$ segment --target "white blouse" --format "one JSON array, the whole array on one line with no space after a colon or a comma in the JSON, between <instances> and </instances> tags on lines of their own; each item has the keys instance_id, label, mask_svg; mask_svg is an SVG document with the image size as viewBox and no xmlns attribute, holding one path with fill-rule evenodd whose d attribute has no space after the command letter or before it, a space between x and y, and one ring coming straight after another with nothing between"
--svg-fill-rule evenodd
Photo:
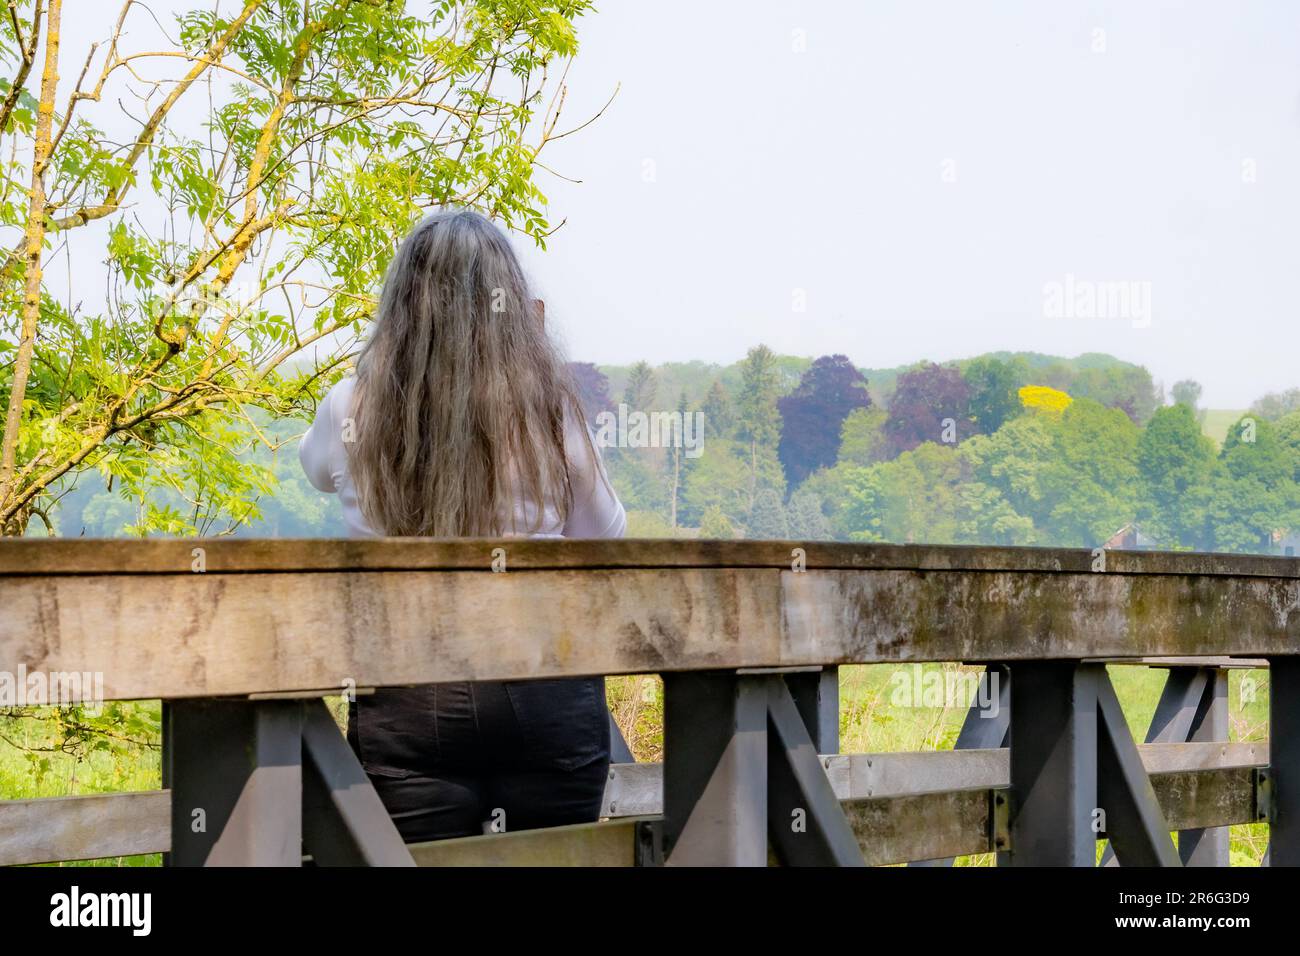
<instances>
[{"instance_id":1,"label":"white blouse","mask_svg":"<svg viewBox=\"0 0 1300 956\"><path fill-rule=\"evenodd\" d=\"M574 500L567 519L562 521L552 504L545 504L535 537L606 538L622 537L626 529L626 511L607 481L599 451L591 461L593 445L582 440L581 424L574 423L565 438ZM337 383L320 403L314 422L300 442L299 453L300 464L312 485L322 492L338 493L349 534L355 536L377 535L366 523L359 508L355 486L349 472L344 436L346 420L351 417L354 379L346 378ZM513 515L500 525L505 528L531 528L538 505L528 500L513 501Z\"/></svg>"}]
</instances>

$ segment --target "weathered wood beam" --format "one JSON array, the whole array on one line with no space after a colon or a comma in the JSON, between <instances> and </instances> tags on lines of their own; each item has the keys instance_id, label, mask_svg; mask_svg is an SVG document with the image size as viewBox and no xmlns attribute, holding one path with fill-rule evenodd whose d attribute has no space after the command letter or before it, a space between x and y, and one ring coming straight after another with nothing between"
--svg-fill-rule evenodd
<instances>
[{"instance_id":1,"label":"weathered wood beam","mask_svg":"<svg viewBox=\"0 0 1300 956\"><path fill-rule=\"evenodd\" d=\"M540 867L568 866L627 867L635 865L639 823L645 818L626 818L617 820L537 830L469 837L410 845L409 849L417 866L441 867L487 866Z\"/></svg>"},{"instance_id":2,"label":"weathered wood beam","mask_svg":"<svg viewBox=\"0 0 1300 956\"><path fill-rule=\"evenodd\" d=\"M1140 656L1286 654L1300 644L1300 578L985 571L844 571L682 568L670 570L575 570L484 572L395 571L243 574L208 573L70 576L0 576L0 671L102 673L105 699L210 697L353 686L824 664Z\"/></svg>"},{"instance_id":3,"label":"weathered wood beam","mask_svg":"<svg viewBox=\"0 0 1300 956\"><path fill-rule=\"evenodd\" d=\"M868 544L834 542L631 539L576 540L515 538L446 540L411 538L325 539L64 539L0 538L0 575L67 574L169 574L190 572L200 547L207 571L219 573L289 571L410 570L490 570L495 548L505 548L508 568L515 570L679 568L791 568L794 548L802 549L809 570L963 570L1091 573L1096 559L1087 549ZM1107 551L1105 573L1252 576L1293 578L1300 574L1300 558L1214 553Z\"/></svg>"},{"instance_id":4,"label":"weathered wood beam","mask_svg":"<svg viewBox=\"0 0 1300 956\"><path fill-rule=\"evenodd\" d=\"M0 866L118 857L169 851L171 842L170 825L171 793L167 790L0 801Z\"/></svg>"}]
</instances>

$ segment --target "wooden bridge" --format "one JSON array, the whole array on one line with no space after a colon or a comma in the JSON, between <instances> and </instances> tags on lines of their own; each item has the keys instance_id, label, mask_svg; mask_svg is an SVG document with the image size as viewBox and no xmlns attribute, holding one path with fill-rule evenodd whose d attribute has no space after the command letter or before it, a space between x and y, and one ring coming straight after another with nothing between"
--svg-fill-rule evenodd
<instances>
[{"instance_id":1,"label":"wooden bridge","mask_svg":"<svg viewBox=\"0 0 1300 956\"><path fill-rule=\"evenodd\" d=\"M0 673L101 675L104 699L163 699L163 787L161 791L0 802L0 863L12 864L164 852L171 864L566 864L888 864L997 851L999 864L1093 866L1101 838L1124 865L1227 864L1226 825L1268 821L1271 865L1300 864L1300 559L1225 555L765 542L497 540L0 541ZM320 698L355 688L453 681L660 673L665 681L664 765L615 762L600 823L404 846ZM971 709L953 752L839 755L837 664L978 662L998 691ZM1227 743L1226 668L1266 662L1270 670L1270 743ZM1153 660L1170 671L1146 744L1133 741L1104 663Z\"/></svg>"}]
</instances>

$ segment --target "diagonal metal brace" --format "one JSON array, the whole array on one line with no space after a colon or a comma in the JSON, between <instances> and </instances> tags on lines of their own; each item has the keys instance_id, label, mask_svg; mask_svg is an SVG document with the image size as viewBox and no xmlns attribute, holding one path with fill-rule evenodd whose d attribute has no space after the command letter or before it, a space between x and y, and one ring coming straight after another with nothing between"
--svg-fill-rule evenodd
<instances>
[{"instance_id":1,"label":"diagonal metal brace","mask_svg":"<svg viewBox=\"0 0 1300 956\"><path fill-rule=\"evenodd\" d=\"M1100 808L1104 810L1107 835L1121 865L1181 867L1182 862L1110 680L1104 673L1096 686L1098 726L1097 745L1097 791Z\"/></svg>"},{"instance_id":2,"label":"diagonal metal brace","mask_svg":"<svg viewBox=\"0 0 1300 956\"><path fill-rule=\"evenodd\" d=\"M806 866L866 866L860 847L823 768L807 727L784 680L778 677L768 680L768 796L769 836L778 859L785 865Z\"/></svg>"},{"instance_id":3,"label":"diagonal metal brace","mask_svg":"<svg viewBox=\"0 0 1300 956\"><path fill-rule=\"evenodd\" d=\"M303 767L303 847L317 864L329 866L416 866L400 834L353 752L339 732L323 701L318 699L304 703L302 725Z\"/></svg>"}]
</instances>

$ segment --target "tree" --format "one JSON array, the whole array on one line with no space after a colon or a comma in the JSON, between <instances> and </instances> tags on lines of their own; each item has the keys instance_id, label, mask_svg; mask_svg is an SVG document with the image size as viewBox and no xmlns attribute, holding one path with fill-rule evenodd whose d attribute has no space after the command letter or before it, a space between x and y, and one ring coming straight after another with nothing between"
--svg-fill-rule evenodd
<instances>
[{"instance_id":1,"label":"tree","mask_svg":"<svg viewBox=\"0 0 1300 956\"><path fill-rule=\"evenodd\" d=\"M970 389L957 369L929 363L899 375L893 396L889 404L889 416L885 425L885 433L891 449L895 455L911 450L923 442L944 442L951 433L954 442L969 437L971 431L970 412Z\"/></svg>"},{"instance_id":2,"label":"tree","mask_svg":"<svg viewBox=\"0 0 1300 956\"><path fill-rule=\"evenodd\" d=\"M1292 388L1279 393L1271 393L1267 394L1252 405L1250 410L1256 417L1271 420L1276 420L1286 415L1300 410L1300 388Z\"/></svg>"},{"instance_id":3,"label":"tree","mask_svg":"<svg viewBox=\"0 0 1300 956\"><path fill-rule=\"evenodd\" d=\"M1175 383L1171 390L1172 399L1175 404L1185 405L1195 412L1199 407L1199 403L1202 393L1202 386L1194 380L1186 379Z\"/></svg>"},{"instance_id":4,"label":"tree","mask_svg":"<svg viewBox=\"0 0 1300 956\"><path fill-rule=\"evenodd\" d=\"M654 371L646 361L639 361L632 366L624 391L623 401L631 411L638 411L648 413L653 410L658 384Z\"/></svg>"},{"instance_id":5,"label":"tree","mask_svg":"<svg viewBox=\"0 0 1300 956\"><path fill-rule=\"evenodd\" d=\"M714 379L706 396L701 410L704 416L704 435L709 438L727 438L733 425L730 401L725 389L719 380Z\"/></svg>"},{"instance_id":6,"label":"tree","mask_svg":"<svg viewBox=\"0 0 1300 956\"><path fill-rule=\"evenodd\" d=\"M758 492L759 459L765 451L775 452L780 430L780 414L776 405L780 384L780 375L774 353L764 344L750 349L741 365L741 388L736 404L736 438L749 447L750 469L750 508Z\"/></svg>"},{"instance_id":7,"label":"tree","mask_svg":"<svg viewBox=\"0 0 1300 956\"><path fill-rule=\"evenodd\" d=\"M1050 458L1039 476L1047 516L1044 529L1056 545L1095 547L1135 517L1137 501L1138 472L1136 458L1139 429L1122 409L1107 408L1089 398L1073 401L1053 428Z\"/></svg>"},{"instance_id":8,"label":"tree","mask_svg":"<svg viewBox=\"0 0 1300 956\"><path fill-rule=\"evenodd\" d=\"M678 434L671 450L672 472L670 498L669 528L676 530L678 523L678 509L682 484L683 473L690 460L685 457L685 450L682 443L682 435ZM682 421L686 421L686 417L689 413L685 390L680 393L677 409Z\"/></svg>"},{"instance_id":9,"label":"tree","mask_svg":"<svg viewBox=\"0 0 1300 956\"><path fill-rule=\"evenodd\" d=\"M1067 393L1047 386L1027 385L1019 389L1018 393L1021 403L1026 409L1043 415L1052 420L1059 420L1064 411L1072 404L1073 398Z\"/></svg>"},{"instance_id":10,"label":"tree","mask_svg":"<svg viewBox=\"0 0 1300 956\"><path fill-rule=\"evenodd\" d=\"M991 436L976 436L961 445L961 451L968 461L974 481L992 488L1006 501L1015 513L1029 518L1036 527L1045 527L1048 513L1044 505L1043 475L1052 460L1054 439L1050 420L1041 415L1029 415L1011 420Z\"/></svg>"},{"instance_id":11,"label":"tree","mask_svg":"<svg viewBox=\"0 0 1300 956\"><path fill-rule=\"evenodd\" d=\"M661 517L669 511L669 488L658 467L656 458L646 453L661 450L651 449L610 447L601 450L609 479L627 510L658 513Z\"/></svg>"},{"instance_id":12,"label":"tree","mask_svg":"<svg viewBox=\"0 0 1300 956\"><path fill-rule=\"evenodd\" d=\"M865 471L865 467L841 459L834 467L820 470L809 477L791 499L793 504L795 497L807 495L817 499L825 520L829 537L846 541L856 529L848 515L851 479L859 473Z\"/></svg>"},{"instance_id":13,"label":"tree","mask_svg":"<svg viewBox=\"0 0 1300 956\"><path fill-rule=\"evenodd\" d=\"M707 539L717 539L728 540L736 537L735 528L719 506L713 505L706 509L702 517L700 525L700 537Z\"/></svg>"},{"instance_id":14,"label":"tree","mask_svg":"<svg viewBox=\"0 0 1300 956\"><path fill-rule=\"evenodd\" d=\"M539 151L559 135L560 90L546 77L578 48L573 22L590 6L588 0L403 4L344 0L246 0L220 15L208 1L175 18L180 46L156 51L129 48L155 14L143 4L124 2L111 34L88 51L65 49L58 38L65 0L25 0L0 25L0 56L11 70L0 107L0 175L7 200L0 204L0 225L23 234L0 258L0 531L20 535L89 468L115 479L114 492L144 503L140 532L194 533L220 519L235 523L255 519L254 491L273 476L246 456L251 409L262 408L277 416L308 411L352 353L375 307L374 296L395 242L428 208L459 204L479 209L543 245L549 232L543 195L532 175ZM54 283L72 232L103 240L109 294L79 303ZM124 140L97 127L96 110L139 119ZM183 506L157 508L150 490L173 490ZM76 79L66 99L56 101L58 74ZM189 119L196 108L209 111L200 136ZM34 69L42 76L35 94L27 86Z\"/></svg>"},{"instance_id":15,"label":"tree","mask_svg":"<svg viewBox=\"0 0 1300 956\"><path fill-rule=\"evenodd\" d=\"M769 539L789 539L789 525L785 507L778 492L770 488L760 491L756 497L747 527L747 537Z\"/></svg>"},{"instance_id":16,"label":"tree","mask_svg":"<svg viewBox=\"0 0 1300 956\"><path fill-rule=\"evenodd\" d=\"M1300 484L1300 411L1296 411L1279 418L1275 423L1275 427L1277 438L1292 465L1292 480Z\"/></svg>"},{"instance_id":17,"label":"tree","mask_svg":"<svg viewBox=\"0 0 1300 956\"><path fill-rule=\"evenodd\" d=\"M755 479L751 467L751 448L736 441L714 439L685 473L679 519L683 525L697 524L709 508L718 507L736 527L744 527L748 523L755 493L751 491ZM782 472L774 453L768 450L758 455L757 462L757 490L772 489L779 494L784 492ZM618 485L621 494L623 485Z\"/></svg>"},{"instance_id":18,"label":"tree","mask_svg":"<svg viewBox=\"0 0 1300 956\"><path fill-rule=\"evenodd\" d=\"M795 390L777 401L781 422L778 456L784 469L788 487L798 486L812 471L834 464L838 457L843 421L853 410L870 408L871 402L865 378L845 355L836 355L819 357L803 374Z\"/></svg>"},{"instance_id":19,"label":"tree","mask_svg":"<svg viewBox=\"0 0 1300 956\"><path fill-rule=\"evenodd\" d=\"M1112 362L1103 365L1081 368L1075 375L1067 390L1076 397L1091 399L1105 406L1122 409L1136 424L1145 423L1164 400L1157 390L1148 370L1140 366Z\"/></svg>"},{"instance_id":20,"label":"tree","mask_svg":"<svg viewBox=\"0 0 1300 956\"><path fill-rule=\"evenodd\" d=\"M956 542L990 545L1025 546L1035 543L1037 532L1031 518L1016 512L997 489L979 482L963 482L957 489L958 520Z\"/></svg>"},{"instance_id":21,"label":"tree","mask_svg":"<svg viewBox=\"0 0 1300 956\"><path fill-rule=\"evenodd\" d=\"M568 366L573 383L589 425L594 425L597 416L602 412L611 410L614 404L609 392L609 379L594 364L583 362L571 362Z\"/></svg>"},{"instance_id":22,"label":"tree","mask_svg":"<svg viewBox=\"0 0 1300 956\"><path fill-rule=\"evenodd\" d=\"M888 417L888 412L876 406L853 409L846 417L841 428L841 437L837 461L866 466L889 458L889 447L884 432L884 425Z\"/></svg>"},{"instance_id":23,"label":"tree","mask_svg":"<svg viewBox=\"0 0 1300 956\"><path fill-rule=\"evenodd\" d=\"M1021 358L1009 363L987 356L977 358L968 363L962 374L970 389L970 414L977 429L983 434L992 434L1008 420L1023 411L1017 391L1025 382L1028 375L1027 366Z\"/></svg>"},{"instance_id":24,"label":"tree","mask_svg":"<svg viewBox=\"0 0 1300 956\"><path fill-rule=\"evenodd\" d=\"M894 459L865 469L854 469L848 473L849 499L842 518L854 539L900 543L952 543L958 540L960 523L957 490L964 477L963 457L955 447L926 442Z\"/></svg>"},{"instance_id":25,"label":"tree","mask_svg":"<svg viewBox=\"0 0 1300 956\"><path fill-rule=\"evenodd\" d=\"M1287 446L1279 437L1277 428L1268 420L1246 415L1228 429L1219 457L1221 468L1217 474L1209 509L1215 549L1223 551L1252 552L1269 550L1273 533L1300 523L1300 495L1294 480L1294 463Z\"/></svg>"},{"instance_id":26,"label":"tree","mask_svg":"<svg viewBox=\"0 0 1300 956\"><path fill-rule=\"evenodd\" d=\"M1137 446L1137 466L1141 481L1138 517L1155 540L1165 547L1177 545L1189 548L1206 548L1206 511L1216 468L1214 443L1203 434L1195 417L1193 403L1180 402L1157 410L1142 433Z\"/></svg>"},{"instance_id":27,"label":"tree","mask_svg":"<svg viewBox=\"0 0 1300 956\"><path fill-rule=\"evenodd\" d=\"M1280 490L1291 479L1293 468L1287 445L1280 439L1278 428L1272 422L1248 415L1243 417L1227 430L1220 452L1220 459L1232 477L1252 479L1270 490Z\"/></svg>"},{"instance_id":28,"label":"tree","mask_svg":"<svg viewBox=\"0 0 1300 956\"><path fill-rule=\"evenodd\" d=\"M822 499L814 492L803 487L793 493L787 506L787 512L790 536L795 539L809 541L826 540L831 537L831 530L823 510Z\"/></svg>"}]
</instances>

